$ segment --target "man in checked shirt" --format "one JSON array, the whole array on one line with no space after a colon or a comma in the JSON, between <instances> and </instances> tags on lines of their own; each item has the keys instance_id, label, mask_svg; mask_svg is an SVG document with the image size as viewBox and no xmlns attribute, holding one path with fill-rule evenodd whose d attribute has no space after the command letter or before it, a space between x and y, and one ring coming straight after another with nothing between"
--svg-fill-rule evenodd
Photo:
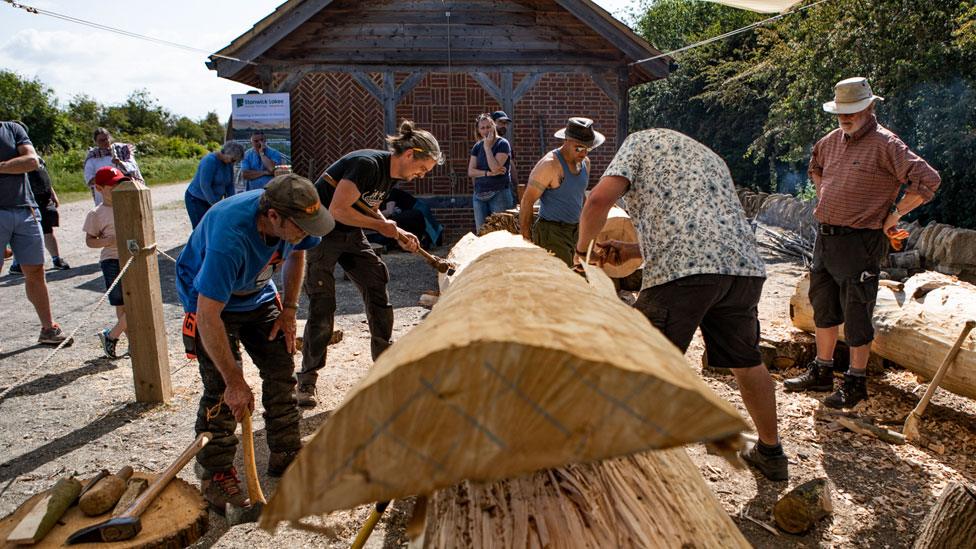
<instances>
[{"instance_id":1,"label":"man in checked shirt","mask_svg":"<svg viewBox=\"0 0 976 549\"><path fill-rule=\"evenodd\" d=\"M841 388L826 398L823 403L832 408L850 408L867 398L866 367L874 334L872 319L878 288L880 263L889 243L885 233L893 232L900 217L932 198L941 181L939 174L925 161L909 149L899 137L879 124L875 116L875 101L884 99L874 95L866 79L857 76L835 84L835 99L823 105L824 111L837 115L839 126L814 145L808 172L816 187L818 202L814 214L820 225L814 251L809 297L814 309L817 356L804 374L785 381L786 391L833 391L833 355L838 336L838 327L843 324L847 344L850 348L850 365Z\"/></svg>"}]
</instances>

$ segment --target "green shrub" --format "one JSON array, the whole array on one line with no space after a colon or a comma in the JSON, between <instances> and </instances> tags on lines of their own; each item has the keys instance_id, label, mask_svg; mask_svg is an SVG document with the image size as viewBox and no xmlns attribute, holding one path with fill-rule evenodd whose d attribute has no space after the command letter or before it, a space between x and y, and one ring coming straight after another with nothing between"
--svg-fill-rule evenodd
<instances>
[{"instance_id":1,"label":"green shrub","mask_svg":"<svg viewBox=\"0 0 976 549\"><path fill-rule=\"evenodd\" d=\"M56 190L60 193L86 192L88 190L84 177L83 168L87 150L81 149L75 149L65 152L58 152L47 155L44 158ZM199 162L199 157L185 158L177 158L161 156L140 156L136 157L140 169L148 185L162 184L186 181L192 179Z\"/></svg>"}]
</instances>

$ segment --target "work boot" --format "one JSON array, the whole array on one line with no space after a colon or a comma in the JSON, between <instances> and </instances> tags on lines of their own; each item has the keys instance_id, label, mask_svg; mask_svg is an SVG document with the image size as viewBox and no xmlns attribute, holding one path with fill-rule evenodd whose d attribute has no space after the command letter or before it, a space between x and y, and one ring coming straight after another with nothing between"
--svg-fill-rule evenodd
<instances>
[{"instance_id":1,"label":"work boot","mask_svg":"<svg viewBox=\"0 0 976 549\"><path fill-rule=\"evenodd\" d=\"M38 340L38 344L51 345L59 345L68 338L66 346L70 346L73 342L73 339L70 340L58 324L53 324L52 328L48 329L42 328Z\"/></svg>"},{"instance_id":2,"label":"work boot","mask_svg":"<svg viewBox=\"0 0 976 549\"><path fill-rule=\"evenodd\" d=\"M299 383L296 393L298 406L305 407L314 407L317 405L316 392L316 387L314 383Z\"/></svg>"},{"instance_id":3,"label":"work boot","mask_svg":"<svg viewBox=\"0 0 976 549\"><path fill-rule=\"evenodd\" d=\"M787 391L829 391L833 390L833 374L830 367L820 365L817 361L812 361L808 366L808 370L799 376L784 380L784 389Z\"/></svg>"},{"instance_id":4,"label":"work boot","mask_svg":"<svg viewBox=\"0 0 976 549\"><path fill-rule=\"evenodd\" d=\"M250 506L250 501L242 492L235 468L231 467L228 471L215 473L201 481L201 489L206 500L218 513L223 514L227 503L241 508Z\"/></svg>"},{"instance_id":5,"label":"work boot","mask_svg":"<svg viewBox=\"0 0 976 549\"><path fill-rule=\"evenodd\" d=\"M837 409L846 408L851 408L863 400L867 399L866 380L866 376L856 376L844 373L844 381L840 389L825 398L824 403L828 407Z\"/></svg>"},{"instance_id":6,"label":"work boot","mask_svg":"<svg viewBox=\"0 0 976 549\"><path fill-rule=\"evenodd\" d=\"M788 460L780 445L772 449L759 442L755 443L748 440L745 447L740 452L740 457L751 466L755 468L769 480L774 481L788 481Z\"/></svg>"},{"instance_id":7,"label":"work boot","mask_svg":"<svg viewBox=\"0 0 976 549\"><path fill-rule=\"evenodd\" d=\"M268 476L275 477L281 477L288 467L298 454L298 450L285 452L270 452L267 470Z\"/></svg>"}]
</instances>

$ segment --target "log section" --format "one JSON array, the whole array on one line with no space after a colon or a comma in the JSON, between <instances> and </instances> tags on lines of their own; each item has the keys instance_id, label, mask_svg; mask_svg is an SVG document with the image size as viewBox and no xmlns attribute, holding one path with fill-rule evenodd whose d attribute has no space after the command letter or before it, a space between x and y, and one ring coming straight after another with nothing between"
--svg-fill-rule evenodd
<instances>
[{"instance_id":1,"label":"log section","mask_svg":"<svg viewBox=\"0 0 976 549\"><path fill-rule=\"evenodd\" d=\"M682 354L648 323L645 317L615 298L601 294L559 260L516 236L500 231L479 239L471 235L450 257L459 267L426 320L386 351L296 458L262 515L262 527L273 529L278 522L410 495L427 494L465 480L493 481L544 469L699 441L733 438L747 426L734 408L714 394L687 364Z\"/></svg>"},{"instance_id":2,"label":"log section","mask_svg":"<svg viewBox=\"0 0 976 549\"><path fill-rule=\"evenodd\" d=\"M883 281L879 290L874 314L875 336L871 350L876 354L928 379L932 378L949 350L957 338L965 321L976 315L976 286L960 281L954 277L934 272L924 272L910 278L902 284ZM976 399L976 334L970 334L961 347L953 365L939 386L954 393ZM814 332L813 311L808 297L809 280L808 276L801 279L791 300L790 313L795 326L809 332Z\"/></svg>"}]
</instances>

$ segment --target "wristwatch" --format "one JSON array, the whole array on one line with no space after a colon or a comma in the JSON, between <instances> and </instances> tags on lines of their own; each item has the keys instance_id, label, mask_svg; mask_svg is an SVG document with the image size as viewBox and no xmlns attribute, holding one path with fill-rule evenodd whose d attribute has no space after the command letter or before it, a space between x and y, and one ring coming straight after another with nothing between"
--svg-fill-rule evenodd
<instances>
[{"instance_id":1,"label":"wristwatch","mask_svg":"<svg viewBox=\"0 0 976 549\"><path fill-rule=\"evenodd\" d=\"M297 310L299 307L298 303L287 303L287 302L283 304L283 308L288 308Z\"/></svg>"}]
</instances>

